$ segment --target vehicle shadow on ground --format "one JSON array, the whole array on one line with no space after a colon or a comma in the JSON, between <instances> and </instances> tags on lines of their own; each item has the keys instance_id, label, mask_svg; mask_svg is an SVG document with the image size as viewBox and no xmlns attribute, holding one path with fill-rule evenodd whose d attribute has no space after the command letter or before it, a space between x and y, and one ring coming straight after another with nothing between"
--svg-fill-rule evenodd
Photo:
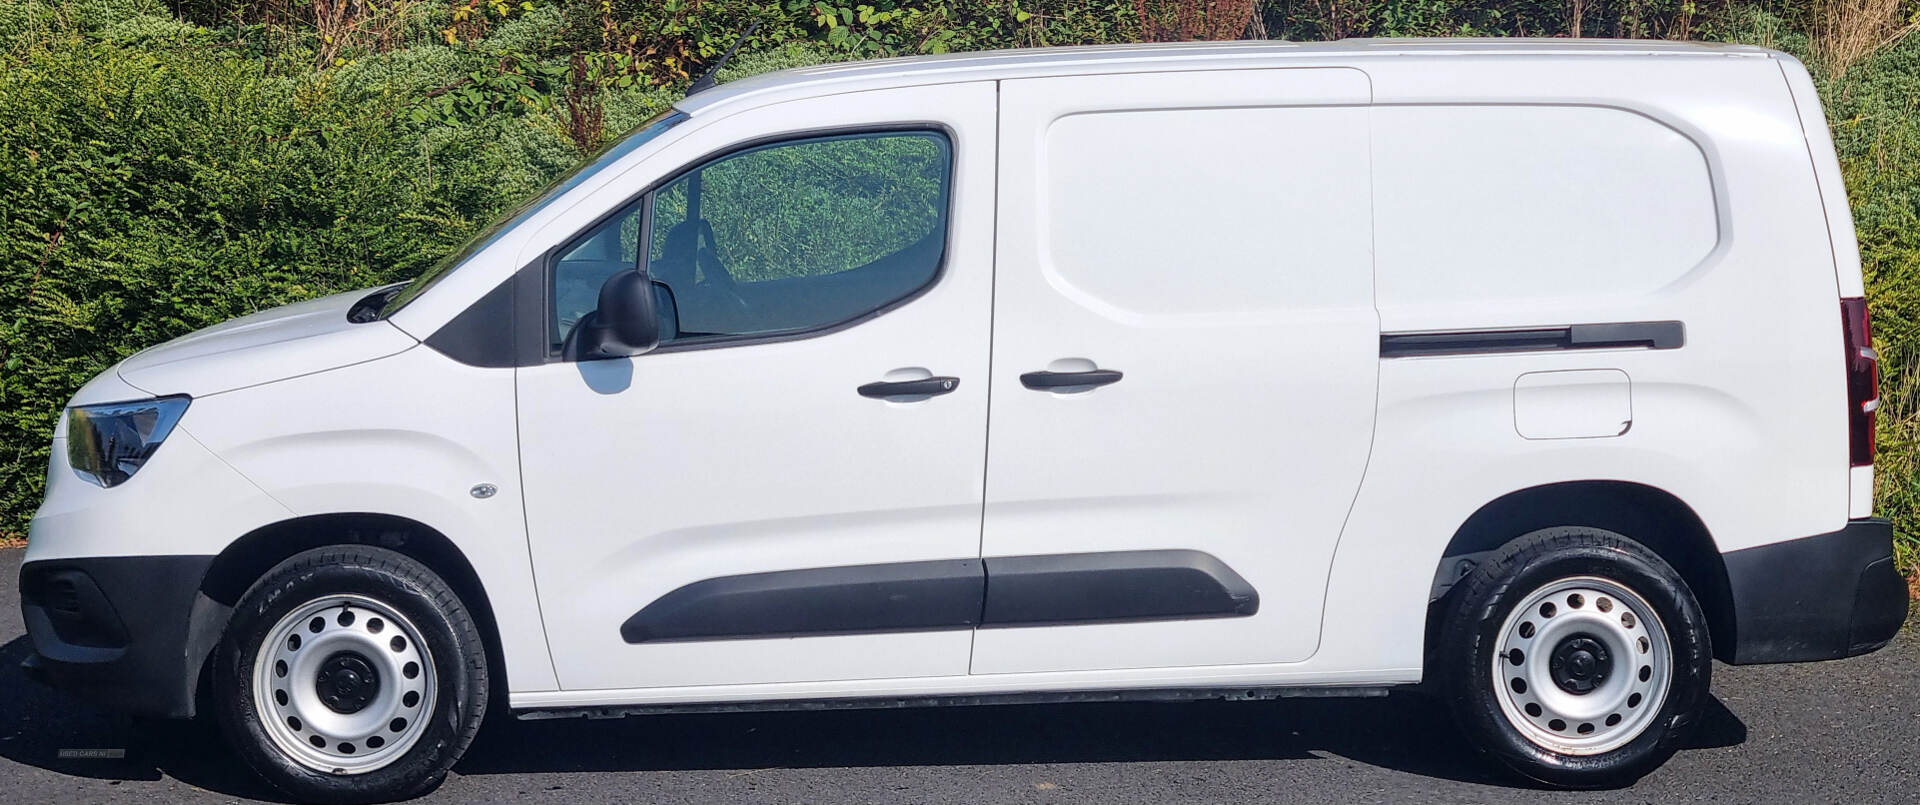
<instances>
[{"instance_id":1,"label":"vehicle shadow on ground","mask_svg":"<svg viewBox=\"0 0 1920 805\"><path fill-rule=\"evenodd\" d=\"M1523 783L1497 771L1463 744L1439 703L1415 695L1363 699L1298 698L1259 702L1119 703L642 716L624 719L522 721L494 716L455 772L464 775L840 767L997 765L1339 758L1433 778L1511 786ZM115 780L158 780L162 775L230 796L277 799L245 770L209 725L141 721L104 714L25 678L17 667L28 651L25 637L0 646L0 757L65 774ZM1715 698L1689 747L1724 747L1745 742L1746 726ZM126 749L124 759L62 759L60 749Z\"/></svg>"},{"instance_id":2,"label":"vehicle shadow on ground","mask_svg":"<svg viewBox=\"0 0 1920 805\"><path fill-rule=\"evenodd\" d=\"M0 758L72 776L100 779L153 781L167 775L193 785L238 796L272 796L271 792L234 759L218 741L217 732L197 724L143 721L104 712L28 679L19 667L32 648L24 635L0 646ZM101 751L123 753L122 757L79 756L63 757L63 753L97 754Z\"/></svg>"}]
</instances>

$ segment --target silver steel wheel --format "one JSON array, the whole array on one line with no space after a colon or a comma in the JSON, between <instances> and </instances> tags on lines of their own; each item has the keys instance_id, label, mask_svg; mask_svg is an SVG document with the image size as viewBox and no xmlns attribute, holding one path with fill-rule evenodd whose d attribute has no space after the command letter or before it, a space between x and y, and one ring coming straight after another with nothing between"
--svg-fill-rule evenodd
<instances>
[{"instance_id":1,"label":"silver steel wheel","mask_svg":"<svg viewBox=\"0 0 1920 805\"><path fill-rule=\"evenodd\" d=\"M1508 721L1533 743L1551 751L1572 755L1597 755L1625 746L1652 724L1665 701L1672 674L1672 647L1655 609L1640 595L1617 583L1597 577L1583 576L1557 580L1524 597L1500 629L1492 676L1500 706Z\"/></svg>"},{"instance_id":2,"label":"silver steel wheel","mask_svg":"<svg viewBox=\"0 0 1920 805\"><path fill-rule=\"evenodd\" d=\"M266 733L283 754L310 769L333 774L356 774L378 770L404 755L421 737L436 701L437 685L432 656L415 625L389 606L360 595L331 595L299 606L275 624L258 650L253 675L253 702Z\"/></svg>"}]
</instances>

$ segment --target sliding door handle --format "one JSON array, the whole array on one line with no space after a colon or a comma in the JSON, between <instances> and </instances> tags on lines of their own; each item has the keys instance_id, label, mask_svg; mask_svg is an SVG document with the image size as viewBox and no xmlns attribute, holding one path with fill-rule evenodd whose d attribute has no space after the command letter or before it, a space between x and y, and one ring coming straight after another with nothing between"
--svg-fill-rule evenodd
<instances>
[{"instance_id":1,"label":"sliding door handle","mask_svg":"<svg viewBox=\"0 0 1920 805\"><path fill-rule=\"evenodd\" d=\"M895 381L880 381L868 383L858 387L856 392L865 397L898 401L909 401L947 394L956 390L960 381L957 377L943 376L933 376L924 378Z\"/></svg>"},{"instance_id":2,"label":"sliding door handle","mask_svg":"<svg viewBox=\"0 0 1920 805\"><path fill-rule=\"evenodd\" d=\"M1123 375L1122 371L1107 369L1067 372L1039 371L1024 373L1019 377L1026 389L1050 391L1065 389L1085 389L1112 384L1122 379Z\"/></svg>"}]
</instances>

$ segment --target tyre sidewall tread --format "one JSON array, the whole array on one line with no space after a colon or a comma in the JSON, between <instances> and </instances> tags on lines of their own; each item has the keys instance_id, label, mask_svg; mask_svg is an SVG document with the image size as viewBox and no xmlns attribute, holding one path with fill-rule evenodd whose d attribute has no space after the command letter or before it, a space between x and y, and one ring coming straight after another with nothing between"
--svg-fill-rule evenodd
<instances>
[{"instance_id":1,"label":"tyre sidewall tread","mask_svg":"<svg viewBox=\"0 0 1920 805\"><path fill-rule=\"evenodd\" d=\"M1678 747L1697 718L1710 686L1712 651L1704 614L1680 575L1654 552L1623 535L1594 528L1564 527L1533 532L1511 542L1457 586L1443 624L1436 658L1441 686L1456 719L1478 747L1521 774L1548 785L1575 788L1611 787L1630 783L1662 764ZM1673 677L1659 715L1644 732L1624 746L1600 755L1565 755L1537 745L1508 722L1498 703L1491 663L1507 615L1522 598L1554 580L1583 575L1606 578L1637 593L1655 609L1668 636L1672 656Z\"/></svg>"},{"instance_id":2,"label":"tyre sidewall tread","mask_svg":"<svg viewBox=\"0 0 1920 805\"><path fill-rule=\"evenodd\" d=\"M485 646L468 610L443 580L417 561L393 551L369 546L341 546L311 550L294 556L269 571L242 596L223 636L214 675L213 707L230 744L269 784L305 802L356 803L389 801L417 796L436 785L471 743L486 710L489 687ZM431 653L439 691L427 728L413 748L389 765L363 774L337 775L317 771L285 757L266 734L253 700L254 664L261 641L283 616L309 601L332 594L358 594L381 601L407 617L418 628Z\"/></svg>"}]
</instances>

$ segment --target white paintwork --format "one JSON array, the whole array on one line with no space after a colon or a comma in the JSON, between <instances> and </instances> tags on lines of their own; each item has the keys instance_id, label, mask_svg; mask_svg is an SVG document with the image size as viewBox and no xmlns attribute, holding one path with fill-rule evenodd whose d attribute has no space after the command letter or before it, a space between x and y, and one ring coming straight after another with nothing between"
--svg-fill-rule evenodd
<instances>
[{"instance_id":1,"label":"white paintwork","mask_svg":"<svg viewBox=\"0 0 1920 805\"><path fill-rule=\"evenodd\" d=\"M985 454L993 224L994 84L983 82L917 90L883 90L778 104L706 123L695 117L677 142L588 198L530 240L528 250L543 251L687 164L739 141L779 133L912 121L948 128L955 160L949 250L937 285L925 295L866 324L815 338L766 345L651 354L632 359L550 364L519 372L519 414L528 529L546 618L559 625L547 635L563 688L581 689L951 675L965 673L971 636L966 630L903 634L625 644L619 624L653 600L682 585L718 576L775 570L976 557L979 551L982 471ZM894 403L857 396L856 387L908 367L963 378L956 392L917 402Z\"/></svg>"},{"instance_id":2,"label":"white paintwork","mask_svg":"<svg viewBox=\"0 0 1920 805\"><path fill-rule=\"evenodd\" d=\"M390 356L414 346L418 341L391 326L363 327L347 321L347 311L374 289L362 289L262 311L186 335L132 355L118 366L116 373L129 384L155 395L176 394L207 395Z\"/></svg>"},{"instance_id":3,"label":"white paintwork","mask_svg":"<svg viewBox=\"0 0 1920 805\"><path fill-rule=\"evenodd\" d=\"M276 502L287 514L206 531L188 553L216 553L224 543L277 518L373 511L418 521L449 537L463 552L486 589L500 631L510 684L515 691L552 689L556 685L541 619L521 506L521 473L518 465L513 370L469 368L422 345L394 356L194 400L181 425L256 487L257 496ZM480 483L493 484L499 491L485 500L472 497L469 489ZM127 485L141 482L151 467L135 475ZM129 552L139 552L144 539L134 539Z\"/></svg>"},{"instance_id":4,"label":"white paintwork","mask_svg":"<svg viewBox=\"0 0 1920 805\"><path fill-rule=\"evenodd\" d=\"M110 370L99 373L82 386L68 402L68 407L135 400L153 396L151 392L128 384L117 371ZM57 423L54 438L65 437L67 426L66 417L62 416Z\"/></svg>"},{"instance_id":5,"label":"white paintwork","mask_svg":"<svg viewBox=\"0 0 1920 805\"><path fill-rule=\"evenodd\" d=\"M1365 465L1374 400L1378 333L1368 261L1367 79L1356 69L1306 69L1003 81L1001 86L1000 223L996 270L992 392L982 553L990 556L1165 548L1205 550L1236 570L1260 593L1260 610L1245 618L980 630L973 639L975 674L1294 662L1314 654L1327 566ZM1126 374L1119 383L1073 395L1027 390L1018 376L1070 357ZM1304 160L1256 159L1265 153L1313 155Z\"/></svg>"},{"instance_id":6,"label":"white paintwork","mask_svg":"<svg viewBox=\"0 0 1920 805\"><path fill-rule=\"evenodd\" d=\"M1603 438L1624 435L1632 425L1632 396L1630 379L1626 373L1612 369L1527 372L1515 381L1513 392L1514 428L1525 439Z\"/></svg>"},{"instance_id":7,"label":"white paintwork","mask_svg":"<svg viewBox=\"0 0 1920 805\"><path fill-rule=\"evenodd\" d=\"M67 460L65 437L53 440L45 497L32 522L24 561L70 557L211 554L257 526L287 518L291 513L231 468L183 427L178 427L138 474L108 491L76 476Z\"/></svg>"},{"instance_id":8,"label":"white paintwork","mask_svg":"<svg viewBox=\"0 0 1920 805\"><path fill-rule=\"evenodd\" d=\"M1825 115L1809 72L1799 60L1787 54L1773 54L1788 83L1806 140L1806 146L1813 164L1825 211L1840 296L1844 298L1865 297L1865 290L1855 228L1839 163Z\"/></svg>"},{"instance_id":9,"label":"white paintwork","mask_svg":"<svg viewBox=\"0 0 1920 805\"><path fill-rule=\"evenodd\" d=\"M1873 513L1874 467L1870 465L1850 468L1849 518L1871 517Z\"/></svg>"},{"instance_id":10,"label":"white paintwork","mask_svg":"<svg viewBox=\"0 0 1920 805\"><path fill-rule=\"evenodd\" d=\"M1831 141L1803 66L1761 48L1636 42L1393 40L1309 45L1250 43L1019 51L806 68L738 81L679 102L688 119L580 181L384 323L346 324L353 293L247 317L141 353L83 387L73 405L183 392L195 398L176 432L129 482L106 490L74 477L57 431L46 500L33 523L28 558L214 553L253 529L301 515L381 511L445 533L476 568L498 621L515 707L1196 686L1393 684L1419 680L1429 586L1445 543L1475 510L1506 493L1551 482L1602 478L1639 482L1671 492L1699 514L1723 551L1827 532L1871 511L1871 468L1848 469L1838 298L1862 293L1858 254ZM945 273L928 293L871 321L811 339L517 369L473 369L420 343L527 263L648 185L735 143L824 127L938 123L954 133L954 203ZM1131 548L1205 549L1234 567L1261 591L1257 616L1214 620L628 646L617 624L667 590L700 578L785 568ZM1378 333L1683 320L1684 348L1377 359ZM860 398L854 386L924 372L961 377L956 392L909 404ZM1020 373L1098 368L1125 371L1122 382L1072 394L1027 391ZM1623 387L1630 429L1600 435L1619 415Z\"/></svg>"},{"instance_id":11,"label":"white paintwork","mask_svg":"<svg viewBox=\"0 0 1920 805\"><path fill-rule=\"evenodd\" d=\"M1639 114L1615 108L1567 105L1464 104L1385 106L1373 110L1375 193L1374 222L1383 235L1377 241L1378 301L1383 308L1419 308L1441 303L1509 304L1518 301L1646 294L1677 280L1705 260L1720 240L1713 188L1701 148L1680 132Z\"/></svg>"},{"instance_id":12,"label":"white paintwork","mask_svg":"<svg viewBox=\"0 0 1920 805\"><path fill-rule=\"evenodd\" d=\"M1805 66L1792 56L1778 54L1776 60L1790 88L1804 133L1825 213L1839 295L1844 298L1864 298L1866 294L1855 228L1846 194L1845 185L1828 125L1811 77ZM1850 468L1849 513L1851 517L1867 517L1873 514L1874 480L1873 466Z\"/></svg>"}]
</instances>

